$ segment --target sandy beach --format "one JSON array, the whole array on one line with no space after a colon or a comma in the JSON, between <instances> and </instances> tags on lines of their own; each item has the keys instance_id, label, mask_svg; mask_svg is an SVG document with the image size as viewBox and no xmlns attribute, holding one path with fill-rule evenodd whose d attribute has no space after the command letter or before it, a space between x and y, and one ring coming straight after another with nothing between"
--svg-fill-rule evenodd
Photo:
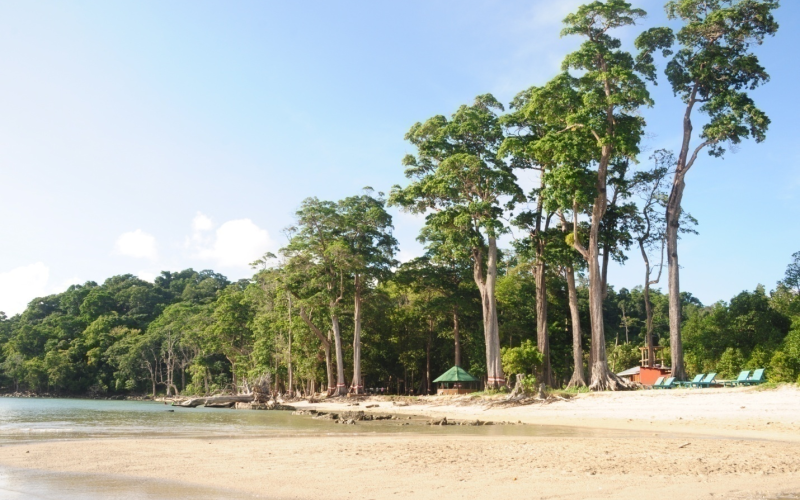
<instances>
[{"instance_id":1,"label":"sandy beach","mask_svg":"<svg viewBox=\"0 0 800 500\"><path fill-rule=\"evenodd\" d=\"M0 464L21 468L176 481L189 485L221 488L265 498L459 499L464 498L610 498L631 499L654 495L678 498L773 498L800 493L800 389L788 388L761 391L753 389L645 391L580 395L568 401L507 408L466 405L466 401L437 399L402 407L390 401L354 404L346 402L296 406L340 411L359 409L387 413L439 416L466 420L521 421L529 425L557 425L575 428L575 433L566 437L437 435L417 434L221 439L104 439L13 444L0 447ZM589 434L581 428L596 429Z\"/></svg>"}]
</instances>

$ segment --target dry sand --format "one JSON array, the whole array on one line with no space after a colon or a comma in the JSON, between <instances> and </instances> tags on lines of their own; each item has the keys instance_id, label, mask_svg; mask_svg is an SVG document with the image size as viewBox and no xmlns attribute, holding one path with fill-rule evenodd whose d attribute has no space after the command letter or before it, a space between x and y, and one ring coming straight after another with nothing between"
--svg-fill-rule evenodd
<instances>
[{"instance_id":1,"label":"dry sand","mask_svg":"<svg viewBox=\"0 0 800 500\"><path fill-rule=\"evenodd\" d=\"M0 465L68 472L113 474L128 477L178 481L198 486L221 487L268 498L460 499L505 498L602 498L639 499L650 496L678 498L774 498L786 493L800 493L800 389L787 388L763 391L747 390L642 391L630 393L585 395L566 402L519 407L487 409L463 405L463 401L399 407L387 401L371 411L444 415L451 419L501 420L611 429L628 429L626 433L596 433L591 437L488 437L417 434L267 438L227 440L178 439L139 440L112 439L8 445L0 448ZM340 403L315 406L351 410L356 407Z\"/></svg>"}]
</instances>

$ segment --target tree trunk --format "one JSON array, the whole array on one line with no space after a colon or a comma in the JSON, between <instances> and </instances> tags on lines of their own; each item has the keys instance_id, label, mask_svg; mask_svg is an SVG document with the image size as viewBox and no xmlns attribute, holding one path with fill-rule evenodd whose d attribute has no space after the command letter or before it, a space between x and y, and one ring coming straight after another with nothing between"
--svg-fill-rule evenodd
<instances>
[{"instance_id":1,"label":"tree trunk","mask_svg":"<svg viewBox=\"0 0 800 500\"><path fill-rule=\"evenodd\" d=\"M608 294L608 287L607 278L608 268L610 257L610 245L607 241L604 245L602 261L602 280L603 299L604 301Z\"/></svg>"},{"instance_id":2,"label":"tree trunk","mask_svg":"<svg viewBox=\"0 0 800 500\"><path fill-rule=\"evenodd\" d=\"M431 394L431 349L433 330L433 320L429 318L429 327L428 336L426 344L426 366L425 389L425 394Z\"/></svg>"},{"instance_id":3,"label":"tree trunk","mask_svg":"<svg viewBox=\"0 0 800 500\"><path fill-rule=\"evenodd\" d=\"M575 281L574 270L572 266L565 267L565 273L567 284L569 305L573 336L573 359L574 367L572 376L567 387L586 387L586 382L583 367L582 334L580 324L580 318Z\"/></svg>"},{"instance_id":4,"label":"tree trunk","mask_svg":"<svg viewBox=\"0 0 800 500\"><path fill-rule=\"evenodd\" d=\"M545 243L542 227L543 199L540 194L537 203L537 212L534 230L532 236L533 241L536 246L535 265L534 269L535 279L536 309L537 335L537 346L543 359L540 375L540 382L549 386L553 385L549 343L547 300L545 251ZM545 191L545 181L544 170L540 176L540 190ZM546 231L549 225L550 217L547 217L544 229Z\"/></svg>"},{"instance_id":5,"label":"tree trunk","mask_svg":"<svg viewBox=\"0 0 800 500\"><path fill-rule=\"evenodd\" d=\"M676 178L668 200L666 216L666 231L668 266L669 305L670 348L672 371L671 375L678 380L687 380L684 364L681 331L681 305L679 275L678 247L679 218L680 220L682 194L685 186L683 179L676 174Z\"/></svg>"},{"instance_id":6,"label":"tree trunk","mask_svg":"<svg viewBox=\"0 0 800 500\"><path fill-rule=\"evenodd\" d=\"M231 371L233 387L233 391L234 393L238 393L238 380L236 374L235 361L230 358L231 357L226 357L231 364Z\"/></svg>"},{"instance_id":7,"label":"tree trunk","mask_svg":"<svg viewBox=\"0 0 800 500\"><path fill-rule=\"evenodd\" d=\"M344 367L342 343L341 330L338 317L336 314L331 314L331 321L334 338L336 354L337 374L337 383L336 388L333 393L334 396L345 396L347 393L347 388L344 376Z\"/></svg>"},{"instance_id":8,"label":"tree trunk","mask_svg":"<svg viewBox=\"0 0 800 500\"><path fill-rule=\"evenodd\" d=\"M291 294L287 294L288 296L288 361L287 366L288 370L289 392L289 397L292 397L294 394L294 384L292 361L292 298Z\"/></svg>"},{"instance_id":9,"label":"tree trunk","mask_svg":"<svg viewBox=\"0 0 800 500\"><path fill-rule=\"evenodd\" d=\"M693 164L698 152L702 149L707 142L700 145L695 151L691 159L689 159L689 150L691 143L693 127L691 117L698 90L696 83L688 100L683 119L683 134L681 148L678 158L673 185L667 202L666 215L666 232L668 267L669 306L670 349L672 370L671 375L678 380L686 380L681 333L681 307L678 253L677 249L682 197L685 186L685 176L688 170Z\"/></svg>"},{"instance_id":10,"label":"tree trunk","mask_svg":"<svg viewBox=\"0 0 800 500\"><path fill-rule=\"evenodd\" d=\"M355 277L354 310L354 328L353 351L353 379L351 385L351 392L355 394L364 394L364 389L362 384L361 367L361 304L362 302L360 277L357 273Z\"/></svg>"},{"instance_id":11,"label":"tree trunk","mask_svg":"<svg viewBox=\"0 0 800 500\"><path fill-rule=\"evenodd\" d=\"M334 390L333 381L332 359L331 352L331 343L329 339L325 337L322 333L311 320L301 304L299 312L301 318L317 337L321 343L325 354L327 381L328 395L332 394Z\"/></svg>"},{"instance_id":12,"label":"tree trunk","mask_svg":"<svg viewBox=\"0 0 800 500\"><path fill-rule=\"evenodd\" d=\"M648 354L648 358L647 365L651 368L655 366L655 352L653 340L653 313L650 295L651 275L651 269L649 259L645 247L645 238L641 238L639 241L640 250L644 261L646 274L644 283L643 294L646 312L646 346ZM649 229L648 232L644 237L649 237ZM663 253L662 255L662 266L663 264Z\"/></svg>"},{"instance_id":13,"label":"tree trunk","mask_svg":"<svg viewBox=\"0 0 800 500\"><path fill-rule=\"evenodd\" d=\"M454 335L455 351L455 366L460 367L461 365L461 345L459 325L459 321L457 308L454 307L453 312Z\"/></svg>"},{"instance_id":14,"label":"tree trunk","mask_svg":"<svg viewBox=\"0 0 800 500\"><path fill-rule=\"evenodd\" d=\"M503 376L500 355L499 328L496 303L495 291L497 275L497 253L496 238L488 237L487 269L485 278L482 272L483 267L481 251L474 252L474 278L481 294L484 332L486 348L487 376L487 387L495 389L505 385L505 380Z\"/></svg>"},{"instance_id":15,"label":"tree trunk","mask_svg":"<svg viewBox=\"0 0 800 500\"><path fill-rule=\"evenodd\" d=\"M603 310L603 297L604 293L601 267L599 257L599 233L601 222L606 210L607 199L606 184L607 170L612 153L610 145L604 145L602 157L598 168L597 193L593 206L587 257L589 271L590 291L589 299L592 337L591 348L593 363L591 369L591 379L590 390L615 390L628 387L625 382L609 370L606 353Z\"/></svg>"},{"instance_id":16,"label":"tree trunk","mask_svg":"<svg viewBox=\"0 0 800 500\"><path fill-rule=\"evenodd\" d=\"M648 353L648 364L651 368L655 366L655 351L653 339L653 315L652 306L650 298L650 287L649 282L645 282L644 297L646 312L646 345Z\"/></svg>"},{"instance_id":17,"label":"tree trunk","mask_svg":"<svg viewBox=\"0 0 800 500\"><path fill-rule=\"evenodd\" d=\"M628 319L626 313L625 307L623 302L623 304L621 304L621 309L623 316L623 324L625 328L626 338L626 344L630 343L629 342L629 330Z\"/></svg>"},{"instance_id":18,"label":"tree trunk","mask_svg":"<svg viewBox=\"0 0 800 500\"><path fill-rule=\"evenodd\" d=\"M549 344L549 336L547 320L547 309L546 268L542 255L538 255L535 270L536 316L537 326L537 346L543 357L540 382L552 387L553 386Z\"/></svg>"}]
</instances>

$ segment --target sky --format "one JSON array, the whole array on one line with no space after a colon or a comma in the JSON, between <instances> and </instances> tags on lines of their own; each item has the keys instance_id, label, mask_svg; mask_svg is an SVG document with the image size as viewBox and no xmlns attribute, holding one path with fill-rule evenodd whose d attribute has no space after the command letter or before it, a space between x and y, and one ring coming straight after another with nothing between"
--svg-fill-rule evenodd
<instances>
[{"instance_id":1,"label":"sky","mask_svg":"<svg viewBox=\"0 0 800 500\"><path fill-rule=\"evenodd\" d=\"M0 311L17 314L35 297L63 291L70 285L130 273L151 281L163 270L212 269L236 280L253 274L247 263L286 244L285 230L302 200L310 196L334 200L359 193L366 186L388 193L394 184L405 184L401 158L414 150L402 137L413 124L438 114L448 115L480 94L492 93L504 104L531 85L541 85L557 74L563 56L578 45L578 38L560 38L561 20L581 2L572 0L416 0L369 2L184 1L56 2L0 2ZM770 290L782 276L793 252L800 250L800 151L797 147L798 68L791 53L800 45L800 4L786 0L777 13L781 31L756 50L773 79L752 95L773 121L765 143L746 142L722 160L703 155L688 175L683 207L699 220L698 235L685 237L680 243L681 285L707 305L763 283ZM657 106L642 111L648 123L642 166L651 150L679 148L683 108L663 80L652 92ZM392 210L402 261L424 252L416 238L423 219ZM610 268L609 282L617 288L641 285L644 272L640 256L631 251L627 264ZM628 45L639 30L666 23L661 0L635 0L650 16L618 34ZM532 184L531 174L524 173L520 182Z\"/></svg>"}]
</instances>

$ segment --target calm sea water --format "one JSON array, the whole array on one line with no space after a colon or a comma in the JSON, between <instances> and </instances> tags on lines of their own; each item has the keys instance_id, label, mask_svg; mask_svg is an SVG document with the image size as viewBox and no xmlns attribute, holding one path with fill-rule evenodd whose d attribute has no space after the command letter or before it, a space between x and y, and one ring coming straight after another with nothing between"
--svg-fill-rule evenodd
<instances>
[{"instance_id":1,"label":"calm sea water","mask_svg":"<svg viewBox=\"0 0 800 500\"><path fill-rule=\"evenodd\" d=\"M613 436L629 436L633 433L563 427L523 425L467 426L427 426L424 419L363 422L349 426L303 416L294 416L284 411L241 411L225 409L180 408L152 402L63 399L24 399L0 398L0 446L43 440L76 440L102 438L156 438L202 436L223 439L340 434L375 434L398 433L443 434L608 437ZM206 500L251 498L226 492L192 488L182 484L120 477L102 474L68 474L34 470L24 470L0 467L0 499L96 500L103 499L146 500L186 499Z\"/></svg>"},{"instance_id":2,"label":"calm sea water","mask_svg":"<svg viewBox=\"0 0 800 500\"><path fill-rule=\"evenodd\" d=\"M286 411L251 411L224 409L188 408L174 407L155 402L65 399L0 398L0 444L19 441L127 437L151 438L208 436L221 438L262 437L321 434L427 433L444 434L558 436L588 436L631 435L631 433L551 426L511 425L479 426L426 426L427 419L393 420L361 422L354 426L336 424L330 421L313 419L309 416L296 416Z\"/></svg>"}]
</instances>

